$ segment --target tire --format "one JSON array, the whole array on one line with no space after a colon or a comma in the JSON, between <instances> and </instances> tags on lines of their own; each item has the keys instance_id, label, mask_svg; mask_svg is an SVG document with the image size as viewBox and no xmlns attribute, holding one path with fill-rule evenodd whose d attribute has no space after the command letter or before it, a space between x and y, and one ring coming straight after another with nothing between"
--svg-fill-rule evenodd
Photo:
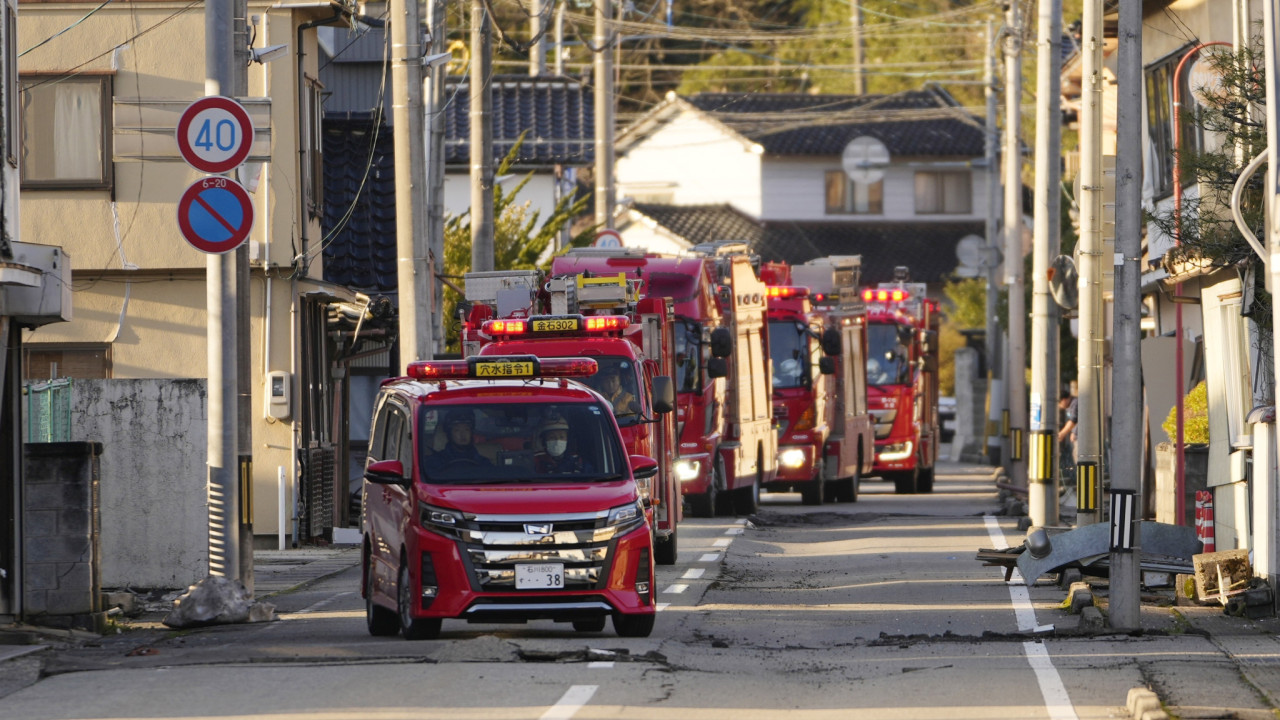
<instances>
[{"instance_id":1,"label":"tire","mask_svg":"<svg viewBox=\"0 0 1280 720\"><path fill-rule=\"evenodd\" d=\"M577 620L572 622L573 629L578 632L586 632L595 633L604 631L606 622L606 618L602 615L601 617L584 620Z\"/></svg>"},{"instance_id":2,"label":"tire","mask_svg":"<svg viewBox=\"0 0 1280 720\"><path fill-rule=\"evenodd\" d=\"M760 486L760 470L749 486L735 489L732 496L734 513L738 515L753 515L759 510Z\"/></svg>"},{"instance_id":3,"label":"tire","mask_svg":"<svg viewBox=\"0 0 1280 720\"><path fill-rule=\"evenodd\" d=\"M366 611L366 623L369 634L376 637L382 637L393 636L399 632L399 625L396 613L389 609L376 604L373 600L373 564L372 559L368 558L365 563Z\"/></svg>"},{"instance_id":4,"label":"tire","mask_svg":"<svg viewBox=\"0 0 1280 720\"><path fill-rule=\"evenodd\" d=\"M397 580L398 620L400 633L407 640L413 641L438 638L443 621L439 618L413 618L410 612L414 598L412 583L407 562L402 558Z\"/></svg>"},{"instance_id":5,"label":"tire","mask_svg":"<svg viewBox=\"0 0 1280 720\"><path fill-rule=\"evenodd\" d=\"M717 488L717 483L723 486L722 464L717 455L717 459L713 466L712 474L706 492L701 494L686 496L689 503L691 516L705 518L711 518L715 516L719 500L719 492Z\"/></svg>"},{"instance_id":6,"label":"tire","mask_svg":"<svg viewBox=\"0 0 1280 720\"><path fill-rule=\"evenodd\" d=\"M932 493L934 484L935 471L934 467L918 470L917 492L922 493Z\"/></svg>"},{"instance_id":7,"label":"tire","mask_svg":"<svg viewBox=\"0 0 1280 720\"><path fill-rule=\"evenodd\" d=\"M728 490L727 474L724 468L724 461L717 448L715 455L716 459L714 470L717 474L713 477L713 481L718 480L720 490L717 494L713 508L715 516L730 516L734 514L734 491Z\"/></svg>"},{"instance_id":8,"label":"tire","mask_svg":"<svg viewBox=\"0 0 1280 720\"><path fill-rule=\"evenodd\" d=\"M654 537L654 564L667 566L675 565L677 561L678 547L678 527L673 525L672 532L664 538L660 537Z\"/></svg>"},{"instance_id":9,"label":"tire","mask_svg":"<svg viewBox=\"0 0 1280 720\"><path fill-rule=\"evenodd\" d=\"M613 625L616 633L621 637L634 637L639 638L648 637L652 632L655 622L656 614L636 615L626 615L616 612L612 617Z\"/></svg>"},{"instance_id":10,"label":"tire","mask_svg":"<svg viewBox=\"0 0 1280 720\"><path fill-rule=\"evenodd\" d=\"M802 486L801 492L803 505L818 506L823 504L826 499L826 484L819 470L810 481Z\"/></svg>"},{"instance_id":11,"label":"tire","mask_svg":"<svg viewBox=\"0 0 1280 720\"><path fill-rule=\"evenodd\" d=\"M886 479L890 479L895 483L895 494L914 494L917 492L918 468L908 471L904 471L885 474Z\"/></svg>"}]
</instances>

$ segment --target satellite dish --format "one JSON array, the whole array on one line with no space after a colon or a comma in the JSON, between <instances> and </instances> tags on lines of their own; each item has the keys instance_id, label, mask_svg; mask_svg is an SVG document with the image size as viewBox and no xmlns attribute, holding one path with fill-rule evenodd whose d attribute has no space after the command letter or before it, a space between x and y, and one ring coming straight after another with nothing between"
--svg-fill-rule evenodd
<instances>
[{"instance_id":1,"label":"satellite dish","mask_svg":"<svg viewBox=\"0 0 1280 720\"><path fill-rule=\"evenodd\" d=\"M1052 263L1049 272L1049 284L1051 293L1056 303L1064 309L1075 309L1078 305L1079 294L1078 285L1078 272L1072 257L1064 255L1058 255Z\"/></svg>"},{"instance_id":2,"label":"satellite dish","mask_svg":"<svg viewBox=\"0 0 1280 720\"><path fill-rule=\"evenodd\" d=\"M956 254L961 265L967 268L982 268L984 259L983 247L986 243L983 237L971 234L962 238L956 245Z\"/></svg>"},{"instance_id":3,"label":"satellite dish","mask_svg":"<svg viewBox=\"0 0 1280 720\"><path fill-rule=\"evenodd\" d=\"M842 155L842 166L849 178L855 182L868 184L880 181L884 174L884 167L888 165L890 158L889 151L882 141L870 136L859 136L850 141L846 146Z\"/></svg>"}]
</instances>

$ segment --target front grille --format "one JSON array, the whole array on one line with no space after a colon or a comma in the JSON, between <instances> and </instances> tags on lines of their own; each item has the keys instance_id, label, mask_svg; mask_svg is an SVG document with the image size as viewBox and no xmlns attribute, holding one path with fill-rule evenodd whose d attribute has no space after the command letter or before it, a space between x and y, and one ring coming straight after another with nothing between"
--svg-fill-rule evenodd
<instances>
[{"instance_id":1,"label":"front grille","mask_svg":"<svg viewBox=\"0 0 1280 720\"><path fill-rule=\"evenodd\" d=\"M465 528L461 528L459 543L470 570L475 591L515 591L516 565L524 563L562 563L564 567L564 590L595 590L603 587L613 551L616 528L605 526L608 514L604 512L566 515L516 516L483 516L467 520ZM520 591L535 594L549 592L535 589Z\"/></svg>"}]
</instances>

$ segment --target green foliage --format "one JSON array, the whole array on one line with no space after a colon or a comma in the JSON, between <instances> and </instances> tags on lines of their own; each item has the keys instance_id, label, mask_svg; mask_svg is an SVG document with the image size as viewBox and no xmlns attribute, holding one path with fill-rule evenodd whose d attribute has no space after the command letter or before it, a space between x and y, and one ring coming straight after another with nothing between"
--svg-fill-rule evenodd
<instances>
[{"instance_id":1,"label":"green foliage","mask_svg":"<svg viewBox=\"0 0 1280 720\"><path fill-rule=\"evenodd\" d=\"M943 288L943 292L949 303L947 308L946 323L953 325L958 329L986 329L986 282L984 278L961 278L955 277L948 280Z\"/></svg>"},{"instance_id":2,"label":"green foliage","mask_svg":"<svg viewBox=\"0 0 1280 720\"><path fill-rule=\"evenodd\" d=\"M532 178L531 172L507 191L500 182L494 184L494 270L538 269L538 261L559 233L587 208L588 198L569 195L559 201L546 222L539 224L540 212L530 210L528 202L518 204L516 197ZM458 338L460 327L456 312L465 273L471 269L472 255L470 211L445 219L444 274L449 283L443 294L446 342L449 352L459 352ZM524 138L523 133L495 171L495 177L508 174L517 157ZM572 238L571 246L578 247L588 245L594 237L595 227L589 227Z\"/></svg>"},{"instance_id":3,"label":"green foliage","mask_svg":"<svg viewBox=\"0 0 1280 720\"><path fill-rule=\"evenodd\" d=\"M1207 387L1205 381L1201 381L1186 394L1183 404L1184 426L1184 444L1205 444L1209 442L1209 429ZM1177 406L1175 405L1170 411L1162 426L1171 441L1176 441L1176 428Z\"/></svg>"}]
</instances>

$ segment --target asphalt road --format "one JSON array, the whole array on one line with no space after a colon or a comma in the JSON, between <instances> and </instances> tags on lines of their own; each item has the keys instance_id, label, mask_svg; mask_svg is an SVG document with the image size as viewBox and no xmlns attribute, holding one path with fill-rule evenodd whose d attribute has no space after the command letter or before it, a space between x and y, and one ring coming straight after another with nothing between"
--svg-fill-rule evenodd
<instances>
[{"instance_id":1,"label":"asphalt road","mask_svg":"<svg viewBox=\"0 0 1280 720\"><path fill-rule=\"evenodd\" d=\"M765 495L760 513L748 518L691 519L681 526L679 564L658 569L660 612L651 638L622 640L611 633L575 633L569 626L542 620L525 625L475 625L446 621L440 640L416 642L368 636L356 567L274 600L281 621L176 632L144 624L92 646L58 653L39 682L0 699L0 718L35 720L74 718L270 718L275 719L594 718L786 718L1054 719L1126 717L1126 693L1157 675L1181 683L1197 667L1209 681L1229 668L1205 638L1193 635L1077 637L1065 632L1076 620L1058 607L1066 592L1048 581L1029 588L974 560L976 549L1020 542L1015 518L1001 518L989 469L946 464L931 495L897 496L889 483L867 480L857 503L804 507L796 494ZM1250 717L1251 704L1228 697L1241 712L1229 717Z\"/></svg>"}]
</instances>

